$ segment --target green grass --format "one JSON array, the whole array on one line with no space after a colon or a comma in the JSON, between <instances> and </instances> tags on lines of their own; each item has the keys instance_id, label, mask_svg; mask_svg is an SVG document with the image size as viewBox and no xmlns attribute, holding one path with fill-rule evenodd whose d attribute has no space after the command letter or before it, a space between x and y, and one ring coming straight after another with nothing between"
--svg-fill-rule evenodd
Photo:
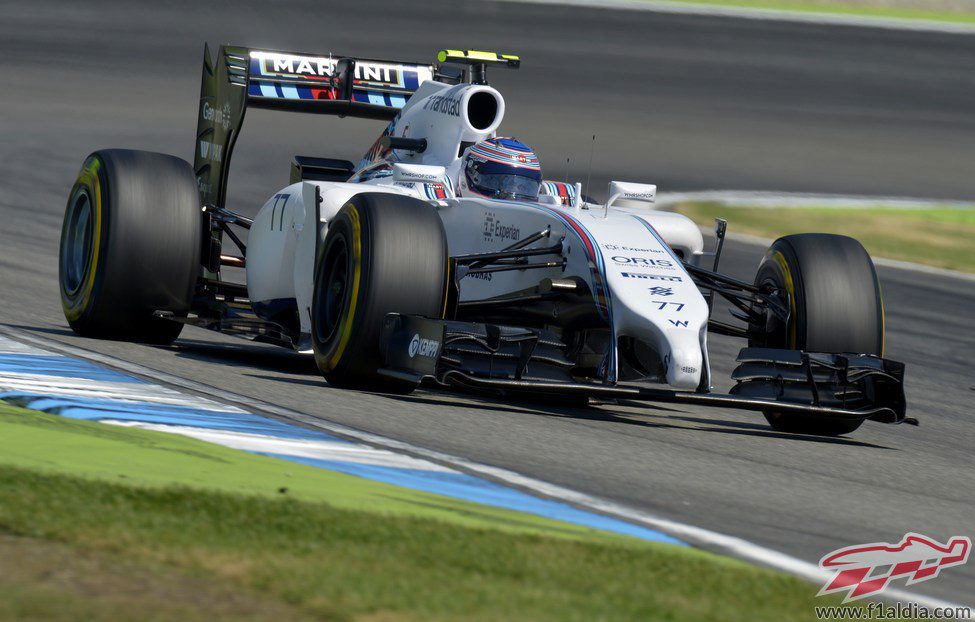
<instances>
[{"instance_id":1,"label":"green grass","mask_svg":"<svg viewBox=\"0 0 975 622\"><path fill-rule=\"evenodd\" d=\"M178 435L71 419L0 405L0 464L53 473L69 473L78 477L156 488L174 484L237 494L327 503L336 508L431 518L468 526L591 540L620 540L623 536L521 513L395 486L327 470L236 450Z\"/></svg>"},{"instance_id":2,"label":"green grass","mask_svg":"<svg viewBox=\"0 0 975 622\"><path fill-rule=\"evenodd\" d=\"M676 0L688 4L782 10L809 13L891 18L910 20L924 20L964 24L975 24L975 10L934 10L924 7L923 2L917 2L915 7L905 6L876 6L854 1L846 2L839 0L832 2L810 2L806 0Z\"/></svg>"},{"instance_id":3,"label":"green grass","mask_svg":"<svg viewBox=\"0 0 975 622\"><path fill-rule=\"evenodd\" d=\"M689 216L704 227L711 228L715 217L727 218L730 231L772 238L794 233L819 232L843 234L859 239L873 256L919 263L962 271L975 272L975 209L958 209L844 208L822 207L799 208L731 207L715 202L679 204L675 209Z\"/></svg>"},{"instance_id":4,"label":"green grass","mask_svg":"<svg viewBox=\"0 0 975 622\"><path fill-rule=\"evenodd\" d=\"M811 620L814 604L836 604L835 600L813 598L816 588L789 576L684 547L652 543L557 525L427 495L411 496L399 489L228 449L172 435L73 420L0 406L0 620L371 620Z\"/></svg>"}]
</instances>

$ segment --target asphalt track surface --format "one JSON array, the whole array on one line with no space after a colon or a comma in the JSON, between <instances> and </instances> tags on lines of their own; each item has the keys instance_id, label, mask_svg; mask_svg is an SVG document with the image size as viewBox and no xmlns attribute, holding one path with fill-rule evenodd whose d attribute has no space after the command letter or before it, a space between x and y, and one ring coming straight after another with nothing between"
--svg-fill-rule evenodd
<instances>
[{"instance_id":1,"label":"asphalt track surface","mask_svg":"<svg viewBox=\"0 0 975 622\"><path fill-rule=\"evenodd\" d=\"M593 187L611 177L659 183L662 190L726 188L878 194L961 199L975 199L975 77L971 74L975 37L956 36L530 5L412 2L311 3L284 8L265 2L154 3L152 9L94 1L0 5L0 162L0 323L379 434L509 469L671 518L751 540L814 562L836 546L897 539L910 530L941 539L973 533L975 473L972 468L975 334L975 292L970 282L894 269L879 269L887 297L888 357L907 362L910 412L922 421L919 428L868 423L848 439L825 439L774 434L759 415L722 410L612 406L581 409L490 400L426 391L404 399L337 390L324 384L311 361L288 352L189 328L175 347L163 348L80 339L70 333L60 311L57 290L57 244L66 195L84 155L99 147L143 148L192 158L202 41L388 58L427 59L441 46L492 49L522 54L522 71L491 74L509 103L506 131L537 145L549 177L562 177L568 156L570 176L584 179L592 133L597 133ZM287 180L289 158L296 153L355 158L381 129L373 122L251 111L236 152L231 182L231 207L250 214ZM920 593L971 603L975 562L915 588ZM762 249L730 242L722 264L733 274L750 279ZM710 350L720 390L740 343L713 337Z\"/></svg>"}]
</instances>

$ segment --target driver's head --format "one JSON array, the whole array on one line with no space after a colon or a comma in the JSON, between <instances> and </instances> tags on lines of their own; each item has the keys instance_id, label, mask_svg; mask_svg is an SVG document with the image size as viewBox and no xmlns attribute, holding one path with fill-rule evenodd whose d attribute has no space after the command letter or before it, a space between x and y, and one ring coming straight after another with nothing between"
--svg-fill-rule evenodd
<instances>
[{"instance_id":1,"label":"driver's head","mask_svg":"<svg viewBox=\"0 0 975 622\"><path fill-rule=\"evenodd\" d=\"M475 144L468 149L464 156L460 178L461 193L477 195L493 198L524 200L537 200L542 177L538 158L530 147L512 138L490 138Z\"/></svg>"}]
</instances>

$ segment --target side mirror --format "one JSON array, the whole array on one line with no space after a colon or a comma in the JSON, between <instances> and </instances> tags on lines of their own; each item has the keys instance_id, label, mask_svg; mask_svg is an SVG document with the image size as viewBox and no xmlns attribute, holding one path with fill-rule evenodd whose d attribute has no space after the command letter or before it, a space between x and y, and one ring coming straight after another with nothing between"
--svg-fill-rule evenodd
<instances>
[{"instance_id":1,"label":"side mirror","mask_svg":"<svg viewBox=\"0 0 975 622\"><path fill-rule=\"evenodd\" d=\"M618 201L632 201L650 203L655 202L656 192L656 186L652 184L646 184L630 182L610 181L608 188L608 194L609 198L606 204L607 208Z\"/></svg>"}]
</instances>

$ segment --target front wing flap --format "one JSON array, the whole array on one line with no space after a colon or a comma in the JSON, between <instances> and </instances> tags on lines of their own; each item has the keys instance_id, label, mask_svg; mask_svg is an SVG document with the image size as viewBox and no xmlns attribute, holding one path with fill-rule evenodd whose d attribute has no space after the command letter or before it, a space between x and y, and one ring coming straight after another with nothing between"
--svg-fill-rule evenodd
<instances>
[{"instance_id":1,"label":"front wing flap","mask_svg":"<svg viewBox=\"0 0 975 622\"><path fill-rule=\"evenodd\" d=\"M834 407L846 410L879 409L870 419L890 423L900 423L906 420L906 402L903 389L904 364L870 355L809 353L800 351L761 348L743 348L736 359L740 364L733 372L732 377L737 383L730 392L737 396L768 399L780 402L810 403L816 406Z\"/></svg>"},{"instance_id":2,"label":"front wing flap","mask_svg":"<svg viewBox=\"0 0 975 622\"><path fill-rule=\"evenodd\" d=\"M572 362L565 357L564 346L553 333L544 330L441 320L389 313L383 328L384 375L415 381L432 381L442 386L538 395L571 396L701 405L759 411L813 415L844 419L916 424L917 420L906 417L902 364L875 356L828 354L761 348L744 348L737 357L740 364L731 377L738 382L729 394L678 391L658 386L582 382L571 376Z\"/></svg>"}]
</instances>

